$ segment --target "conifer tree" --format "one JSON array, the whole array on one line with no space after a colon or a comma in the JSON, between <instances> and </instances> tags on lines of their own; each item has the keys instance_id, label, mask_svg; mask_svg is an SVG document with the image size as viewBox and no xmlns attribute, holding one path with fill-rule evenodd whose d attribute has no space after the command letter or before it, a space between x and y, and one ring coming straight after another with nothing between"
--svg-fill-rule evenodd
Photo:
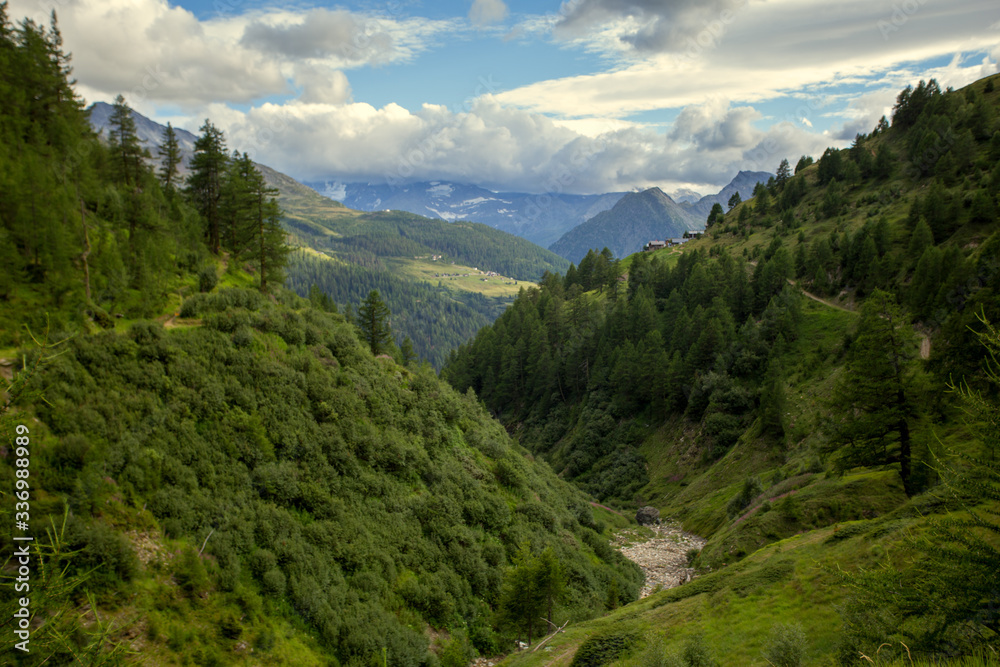
<instances>
[{"instance_id":1,"label":"conifer tree","mask_svg":"<svg viewBox=\"0 0 1000 667\"><path fill-rule=\"evenodd\" d=\"M841 464L848 467L900 462L900 474L907 493L911 495L915 492L911 479L911 450L910 423L915 391L911 361L916 350L914 335L903 313L892 294L876 289L863 304L857 331L849 352L845 371L835 390L834 409L842 417L833 439L847 449Z\"/></svg>"},{"instance_id":2,"label":"conifer tree","mask_svg":"<svg viewBox=\"0 0 1000 667\"><path fill-rule=\"evenodd\" d=\"M195 153L191 161L191 172L187 180L189 193L196 207L207 222L206 234L211 252L219 254L221 247L221 212L219 207L224 176L229 160L226 150L224 133L206 119L205 124L199 129L202 133L195 143Z\"/></svg>"},{"instance_id":3,"label":"conifer tree","mask_svg":"<svg viewBox=\"0 0 1000 667\"><path fill-rule=\"evenodd\" d=\"M362 339L368 346L373 355L377 355L383 352L392 339L391 327L389 322L390 312L388 307L382 300L377 290L372 290L366 298L358 308L357 317L357 324L361 330Z\"/></svg>"},{"instance_id":4,"label":"conifer tree","mask_svg":"<svg viewBox=\"0 0 1000 667\"><path fill-rule=\"evenodd\" d=\"M115 100L109 120L110 129L109 138L112 153L114 157L115 171L118 180L129 186L138 187L144 167L143 158L149 155L139 142L135 121L132 115L132 110L120 93Z\"/></svg>"},{"instance_id":5,"label":"conifer tree","mask_svg":"<svg viewBox=\"0 0 1000 667\"><path fill-rule=\"evenodd\" d=\"M787 159L783 159L779 165L776 176L775 182L779 188L783 188L785 184L791 176L791 169Z\"/></svg>"},{"instance_id":6,"label":"conifer tree","mask_svg":"<svg viewBox=\"0 0 1000 667\"><path fill-rule=\"evenodd\" d=\"M716 202L713 206L707 219L706 224L706 229L722 221L725 215L724 209L720 203Z\"/></svg>"},{"instance_id":7,"label":"conifer tree","mask_svg":"<svg viewBox=\"0 0 1000 667\"><path fill-rule=\"evenodd\" d=\"M161 168L159 174L166 191L170 193L174 192L176 181L178 177L178 171L181 160L180 149L176 132L169 121L162 135L161 145L158 150L158 154L161 159Z\"/></svg>"}]
</instances>

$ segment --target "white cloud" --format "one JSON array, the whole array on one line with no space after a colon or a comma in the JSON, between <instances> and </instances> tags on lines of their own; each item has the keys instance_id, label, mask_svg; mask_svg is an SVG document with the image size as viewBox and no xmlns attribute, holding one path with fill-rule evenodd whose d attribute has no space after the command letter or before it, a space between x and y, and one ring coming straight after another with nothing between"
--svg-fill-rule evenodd
<instances>
[{"instance_id":1,"label":"white cloud","mask_svg":"<svg viewBox=\"0 0 1000 667\"><path fill-rule=\"evenodd\" d=\"M601 130L600 121L578 123L553 120L541 115L502 106L493 96L478 98L468 112L455 113L439 105L427 105L413 113L393 103L379 109L366 104L266 104L244 113L231 110L218 114L217 124L225 130L231 147L250 152L257 160L305 180L320 181L361 180L396 183L438 179L475 183L495 190L587 192L604 192L656 185L670 189L696 183L706 191L726 184L740 169L774 170L781 159L821 153L830 140L787 122L762 131L752 124L761 114L750 106L733 107L722 101L684 110L668 135L637 124L610 122Z\"/></svg>"},{"instance_id":2,"label":"white cloud","mask_svg":"<svg viewBox=\"0 0 1000 667\"><path fill-rule=\"evenodd\" d=\"M1000 36L992 26L1000 14L993 0L963 0L922 4L884 39L878 22L893 20L893 5L860 0L772 0L731 5L717 0L698 9L691 0L579 0L564 4L563 17L534 18L521 23L525 31L549 29L555 39L610 55L620 53L619 65L606 71L537 82L502 93L501 102L566 117L624 117L647 110L684 107L721 93L734 100L751 103L777 98L811 86L833 87L849 84L867 84L878 80L903 65L954 54L999 50ZM642 28L636 24L651 17L661 22L674 15L679 23L658 27L671 33L662 39L642 41ZM965 77L975 79L997 63L995 53L987 64L961 65ZM705 6L718 13L718 19L702 15ZM686 32L673 34L678 25L686 27ZM890 85L908 82L898 77Z\"/></svg>"},{"instance_id":3,"label":"white cloud","mask_svg":"<svg viewBox=\"0 0 1000 667\"><path fill-rule=\"evenodd\" d=\"M65 49L73 54L74 74L91 99L110 99L122 92L138 110L147 102L179 105L191 108L215 102L243 104L269 97L292 94L295 87L302 89L306 100L314 103L349 100L349 84L340 69L410 61L442 33L458 31L462 22L361 14L338 10L293 11L276 9L260 10L240 15L228 15L202 21L188 11L162 0L76 0L59 7L59 21L65 40ZM47 22L47 7L27 0L12 0L8 11L12 16L25 15Z\"/></svg>"},{"instance_id":4,"label":"white cloud","mask_svg":"<svg viewBox=\"0 0 1000 667\"><path fill-rule=\"evenodd\" d=\"M507 16L509 12L507 5L501 0L473 0L468 16L470 21L474 26L483 27L498 23L504 20Z\"/></svg>"}]
</instances>

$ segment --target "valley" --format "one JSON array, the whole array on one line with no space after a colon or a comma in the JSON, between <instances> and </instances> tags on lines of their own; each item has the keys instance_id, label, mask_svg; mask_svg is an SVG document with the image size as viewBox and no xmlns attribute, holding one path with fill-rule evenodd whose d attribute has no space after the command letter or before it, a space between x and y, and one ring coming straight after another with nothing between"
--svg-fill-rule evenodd
<instances>
[{"instance_id":1,"label":"valley","mask_svg":"<svg viewBox=\"0 0 1000 667\"><path fill-rule=\"evenodd\" d=\"M956 89L929 78L898 88L884 116L846 141L795 160L777 153L834 135L812 111L773 151L773 172L758 170L764 137L750 127L774 112L727 105L683 108L654 143L655 114L627 119L548 118L502 100L524 89L499 90L458 112L425 102L419 113L351 101L367 89L315 70L329 39L341 46L351 10L316 8L301 25L262 8L207 20L176 13L142 32L206 26L215 41L243 30L231 49L270 48L275 68L266 103L239 108L216 104L196 135L135 113L126 98L87 107L75 78L57 21L16 20L0 7L0 311L0 664L382 667L795 667L845 665L989 667L1000 661L1000 75L984 66ZM398 16L366 14L372 47L387 76L431 47L413 40L420 30L462 34L461 21L394 24ZM529 186L555 178L545 168L599 140L605 144L563 180L595 194L552 196L544 215L525 221L536 194L496 192L445 177ZM368 176L406 157L408 178L391 187L338 179L345 149ZM481 37L523 48L533 31L506 32L478 1L469 17ZM649 30L624 39L607 26L601 48L650 48L664 39L644 5ZM302 180L250 159L238 139L288 162L285 143L300 162ZM597 35L575 2L537 23ZM166 119L193 105L190 86L164 81L177 106L136 103ZM248 125L279 111L288 113L274 142L247 142ZM494 148L519 132L548 132L526 158ZM332 122L307 124L319 112L340 115L342 144L321 145ZM642 245L688 233L684 244L643 252ZM720 193L703 197L691 187L727 181ZM340 50L352 78L363 54ZM387 161L376 154L383 138L400 152ZM586 5L603 21L614 8ZM407 149L423 130L436 138Z\"/></svg>"}]
</instances>

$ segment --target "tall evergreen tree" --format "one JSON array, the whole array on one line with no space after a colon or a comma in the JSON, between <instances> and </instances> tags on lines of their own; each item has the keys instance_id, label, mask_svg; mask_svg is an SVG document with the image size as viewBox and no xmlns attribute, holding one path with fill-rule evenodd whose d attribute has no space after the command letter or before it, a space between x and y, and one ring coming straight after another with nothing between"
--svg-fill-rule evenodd
<instances>
[{"instance_id":1,"label":"tall evergreen tree","mask_svg":"<svg viewBox=\"0 0 1000 667\"><path fill-rule=\"evenodd\" d=\"M389 322L390 312L388 307L382 300L377 290L372 290L366 298L358 308L357 317L357 324L361 330L362 339L369 347L372 354L377 355L383 352L392 339L391 327Z\"/></svg>"},{"instance_id":2,"label":"tall evergreen tree","mask_svg":"<svg viewBox=\"0 0 1000 667\"><path fill-rule=\"evenodd\" d=\"M221 247L221 219L220 202L224 177L229 160L226 150L224 133L207 120L200 129L201 133L195 143L195 153L191 162L191 172L187 180L189 193L196 207L205 219L207 224L206 233L210 249L215 254L219 254Z\"/></svg>"},{"instance_id":3,"label":"tall evergreen tree","mask_svg":"<svg viewBox=\"0 0 1000 667\"><path fill-rule=\"evenodd\" d=\"M835 390L834 409L841 419L833 440L847 448L842 464L846 466L882 464L892 462L900 462L900 474L907 493L911 495L916 492L911 480L911 450L910 423L915 391L911 361L916 350L914 335L903 313L892 294L876 289L863 304L857 331L849 351L845 371Z\"/></svg>"},{"instance_id":4,"label":"tall evergreen tree","mask_svg":"<svg viewBox=\"0 0 1000 667\"><path fill-rule=\"evenodd\" d=\"M779 165L776 176L775 182L779 188L783 188L785 184L791 176L791 169L787 159L783 159Z\"/></svg>"},{"instance_id":5,"label":"tall evergreen tree","mask_svg":"<svg viewBox=\"0 0 1000 667\"><path fill-rule=\"evenodd\" d=\"M110 129L109 136L109 141L114 158L115 173L119 181L133 187L139 187L142 173L145 168L143 159L149 155L141 146L132 112L123 95L119 94L115 100L109 120Z\"/></svg>"},{"instance_id":6,"label":"tall evergreen tree","mask_svg":"<svg viewBox=\"0 0 1000 667\"><path fill-rule=\"evenodd\" d=\"M160 177L167 192L173 192L175 188L181 157L179 144L176 132L169 121L162 135L161 145L158 150L158 154L161 159Z\"/></svg>"}]
</instances>

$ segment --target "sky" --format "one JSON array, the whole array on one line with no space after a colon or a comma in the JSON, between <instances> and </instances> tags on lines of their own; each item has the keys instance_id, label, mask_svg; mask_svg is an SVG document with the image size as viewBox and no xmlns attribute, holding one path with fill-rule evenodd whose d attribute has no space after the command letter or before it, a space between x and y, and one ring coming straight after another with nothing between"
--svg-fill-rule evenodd
<instances>
[{"instance_id":1,"label":"sky","mask_svg":"<svg viewBox=\"0 0 1000 667\"><path fill-rule=\"evenodd\" d=\"M519 0L377 0L338 3L247 0L9 0L9 17L43 20L55 9L81 95L87 102L112 101L120 92L139 113L198 133L206 118L225 131L229 147L248 152L254 159L304 181L390 183L449 179L499 191L597 193L658 186L669 192L688 187L704 194L718 191L741 170L775 171L781 160L821 154L827 146L843 147L889 114L899 89L929 77L956 88L998 71L1000 56L1000 4L994 0L584 0L523 2Z\"/></svg>"}]
</instances>

